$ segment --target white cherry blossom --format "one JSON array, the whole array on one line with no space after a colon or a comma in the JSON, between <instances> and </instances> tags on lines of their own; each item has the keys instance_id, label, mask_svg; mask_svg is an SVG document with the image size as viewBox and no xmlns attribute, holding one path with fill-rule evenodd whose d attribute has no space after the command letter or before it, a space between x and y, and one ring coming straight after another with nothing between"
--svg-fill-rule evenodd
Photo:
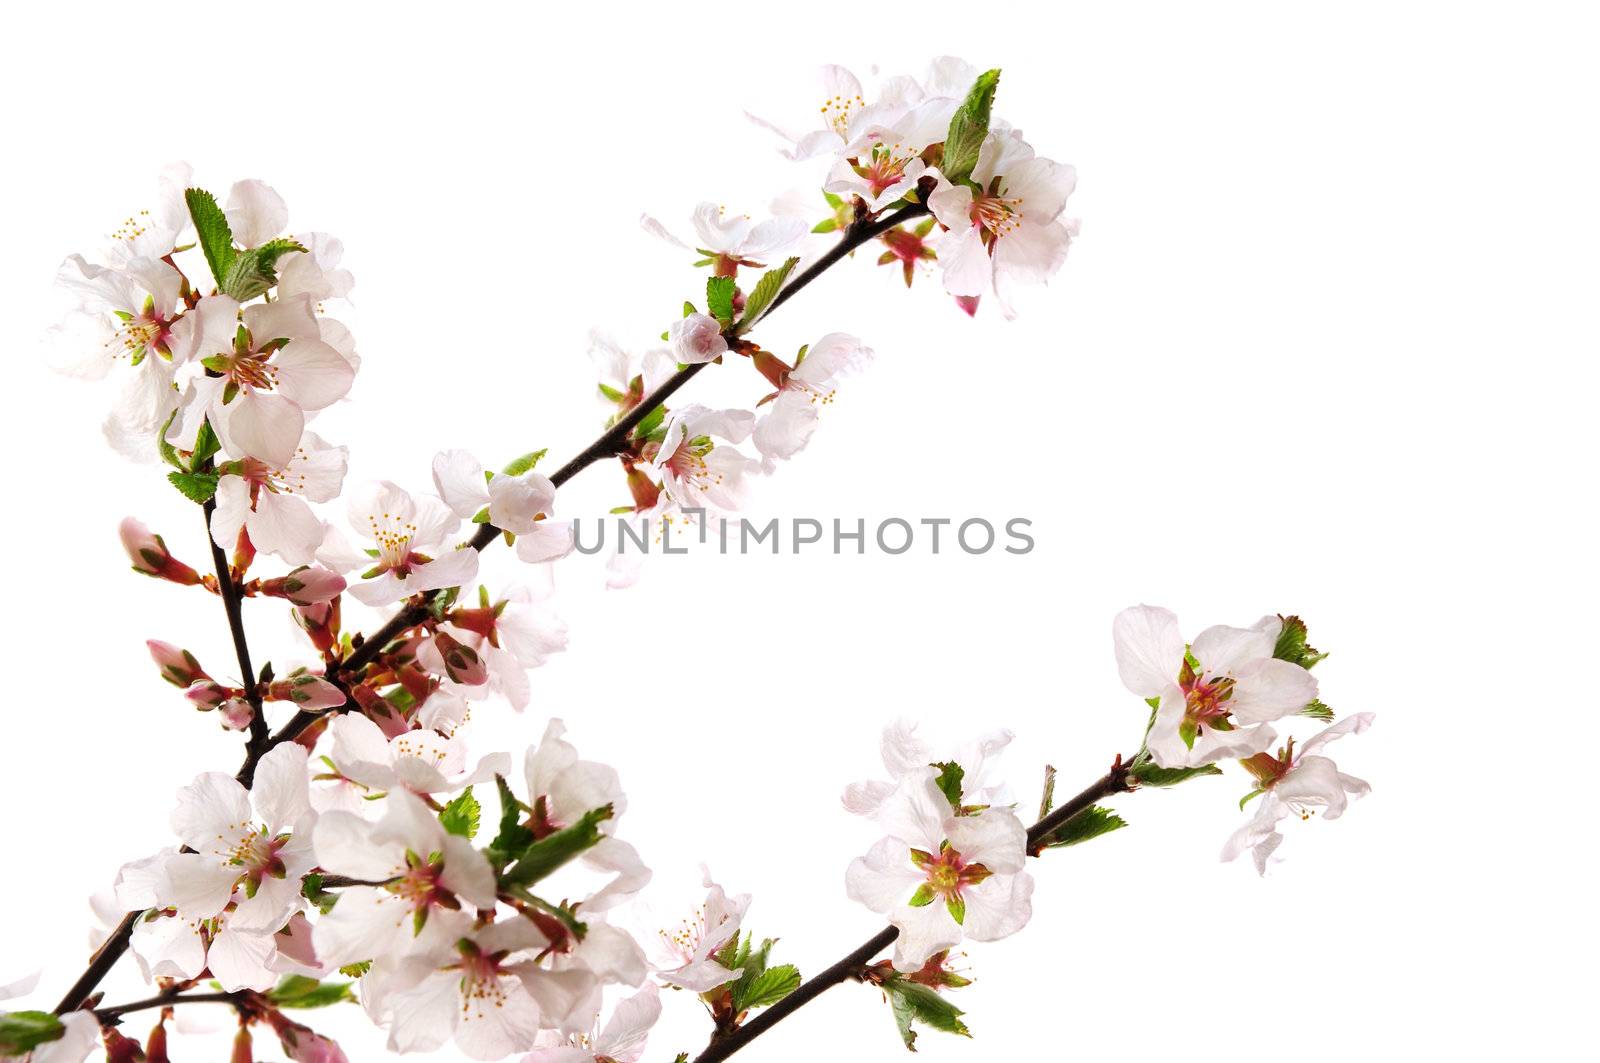
<instances>
[{"instance_id":1,"label":"white cherry blossom","mask_svg":"<svg viewBox=\"0 0 1600 1063\"><path fill-rule=\"evenodd\" d=\"M821 408L831 403L836 392L836 381L841 375L861 369L873 357L873 351L855 337L844 333L829 333L808 347L792 369L780 375L782 383L754 426L752 441L763 457L764 467L769 470L779 460L788 460L804 448L816 426Z\"/></svg>"},{"instance_id":2,"label":"white cherry blossom","mask_svg":"<svg viewBox=\"0 0 1600 1063\"><path fill-rule=\"evenodd\" d=\"M348 518L352 527L375 544L377 556L369 558L351 548L339 533L331 528L317 554L318 561L341 574L370 563L362 575L364 582L353 585L348 592L366 605L383 606L415 593L470 583L478 570L478 552L470 547L455 549L445 543L458 529L461 521L442 500L430 495L413 496L390 481L377 481L350 492Z\"/></svg>"},{"instance_id":3,"label":"white cherry blossom","mask_svg":"<svg viewBox=\"0 0 1600 1063\"><path fill-rule=\"evenodd\" d=\"M1233 757L1247 757L1269 748L1277 733L1267 724L1300 711L1317 697L1317 680L1302 666L1272 656L1283 620L1267 615L1250 628L1210 627L1186 647L1175 614L1161 608L1141 605L1124 610L1114 619L1113 632L1117 664L1124 686L1143 699L1160 699L1146 746L1157 764L1168 768L1198 766Z\"/></svg>"},{"instance_id":4,"label":"white cherry blossom","mask_svg":"<svg viewBox=\"0 0 1600 1063\"><path fill-rule=\"evenodd\" d=\"M618 1002L602 1028L597 1013L592 1028L586 1033L563 1036L552 1032L541 1033L534 1050L522 1058L521 1063L637 1063L643 1056L649 1032L661 1015L662 1006L658 989L652 982L636 993Z\"/></svg>"},{"instance_id":5,"label":"white cherry blossom","mask_svg":"<svg viewBox=\"0 0 1600 1063\"><path fill-rule=\"evenodd\" d=\"M933 955L968 938L981 941L997 940L1020 930L1031 917L1032 878L1023 870L1026 857L1026 830L1008 809L992 808L973 815L958 816L936 784L933 768L907 774L878 810L878 818L888 835L850 865L846 875L847 894L899 928L892 965L903 973L915 972Z\"/></svg>"},{"instance_id":6,"label":"white cherry blossom","mask_svg":"<svg viewBox=\"0 0 1600 1063\"><path fill-rule=\"evenodd\" d=\"M713 510L737 510L742 500L745 478L758 472L759 464L732 446L717 444L716 438L732 445L744 441L753 430L755 417L750 411L735 409L714 410L695 404L672 411L666 423L664 437L651 464L661 477L663 493L674 503L685 508Z\"/></svg>"},{"instance_id":7,"label":"white cherry blossom","mask_svg":"<svg viewBox=\"0 0 1600 1063\"><path fill-rule=\"evenodd\" d=\"M301 565L311 562L324 537L325 525L306 503L331 501L339 495L348 464L348 448L330 446L321 437L306 431L288 462L276 467L249 456L218 467L221 474L215 497L216 507L210 522L214 541L225 549L231 549L241 528L247 529L252 543L259 552L278 556L290 564Z\"/></svg>"},{"instance_id":8,"label":"white cherry blossom","mask_svg":"<svg viewBox=\"0 0 1600 1063\"><path fill-rule=\"evenodd\" d=\"M1359 798L1371 791L1368 782L1340 772L1334 762L1319 752L1330 743L1346 735L1364 733L1376 717L1371 712L1356 714L1328 727L1295 750L1292 738L1276 758L1264 752L1242 761L1257 781L1260 804L1251 820L1234 832L1222 850L1222 860L1231 861L1249 849L1259 873L1264 874L1283 838L1277 827L1283 819L1295 816L1306 821L1320 809L1325 820L1339 819L1347 808L1350 795Z\"/></svg>"},{"instance_id":9,"label":"white cherry blossom","mask_svg":"<svg viewBox=\"0 0 1600 1063\"><path fill-rule=\"evenodd\" d=\"M996 775L997 759L1013 738L1012 731L1001 729L987 732L952 749L937 751L918 737L916 722L900 719L885 727L880 742L880 755L890 779L857 782L848 786L843 795L843 804L848 811L861 816L875 816L906 775L918 774L932 764L955 763L961 767L961 802L964 807L1007 805L1011 800L1008 787Z\"/></svg>"}]
</instances>

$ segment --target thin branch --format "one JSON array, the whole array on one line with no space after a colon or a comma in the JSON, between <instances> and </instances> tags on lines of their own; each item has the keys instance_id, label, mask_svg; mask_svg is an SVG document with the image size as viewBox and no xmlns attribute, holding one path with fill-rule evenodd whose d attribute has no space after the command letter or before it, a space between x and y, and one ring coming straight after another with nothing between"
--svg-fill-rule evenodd
<instances>
[{"instance_id":1,"label":"thin branch","mask_svg":"<svg viewBox=\"0 0 1600 1063\"><path fill-rule=\"evenodd\" d=\"M124 1004L94 1009L94 1014L103 1025L119 1020L122 1016L137 1011L196 1003L223 1003L235 1005L244 1000L247 991L220 991L200 993L167 993Z\"/></svg>"},{"instance_id":2,"label":"thin branch","mask_svg":"<svg viewBox=\"0 0 1600 1063\"><path fill-rule=\"evenodd\" d=\"M619 452L628 435L640 422L704 368L705 362L681 369L550 477L558 488L590 465ZM925 204L911 204L877 220L854 222L835 246L785 286L763 315L762 319L853 251L905 221L929 213ZM428 616L427 604L411 604L401 609L361 644L349 657L327 672L326 679L342 687L346 679L374 661L393 639ZM281 729L257 742L254 726L266 727L258 700L246 757L235 778L249 788L261 757L276 746L295 739L322 717L356 708L354 701L348 698L343 706L318 712L299 711ZM89 967L57 1007L58 1014L81 1007L95 987L126 950L134 922L140 913L130 913L96 954ZM236 603L228 612L248 691L254 689L254 677L250 670ZM477 531L468 545L480 551L501 535L501 529L486 523ZM219 565L219 585L237 594L225 556L212 540L213 557ZM211 508L206 509L208 541Z\"/></svg>"},{"instance_id":3,"label":"thin branch","mask_svg":"<svg viewBox=\"0 0 1600 1063\"><path fill-rule=\"evenodd\" d=\"M208 499L203 505L207 543L210 548L220 595L224 605L240 671L246 699L252 709L246 753L258 758L269 749L270 740L243 623L240 591L225 551L217 543L211 531L211 522L215 509L215 499Z\"/></svg>"},{"instance_id":4,"label":"thin branch","mask_svg":"<svg viewBox=\"0 0 1600 1063\"><path fill-rule=\"evenodd\" d=\"M758 1037L835 985L859 976L869 960L891 944L898 936L898 928L888 926L825 970L804 982L790 994L746 1023L714 1038L693 1063L717 1063L730 1057ZM1033 825L1027 833L1030 848L1047 837L1069 819L1101 799L1132 789L1128 780L1128 769L1120 755L1107 774Z\"/></svg>"}]
</instances>

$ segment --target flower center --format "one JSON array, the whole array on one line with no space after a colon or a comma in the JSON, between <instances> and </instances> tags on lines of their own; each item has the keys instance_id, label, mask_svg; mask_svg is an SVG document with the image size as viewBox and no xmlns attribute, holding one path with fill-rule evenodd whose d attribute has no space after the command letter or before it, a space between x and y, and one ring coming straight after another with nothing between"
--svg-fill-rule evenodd
<instances>
[{"instance_id":1,"label":"flower center","mask_svg":"<svg viewBox=\"0 0 1600 1063\"><path fill-rule=\"evenodd\" d=\"M969 216L973 222L983 227L986 241L999 239L1020 227L1022 216L1022 197L1006 197L994 192L975 196Z\"/></svg>"},{"instance_id":2,"label":"flower center","mask_svg":"<svg viewBox=\"0 0 1600 1063\"><path fill-rule=\"evenodd\" d=\"M914 848L910 850L911 863L925 874L925 881L918 886L908 903L913 907L925 906L938 899L944 902L949 913L959 925L964 921L965 909L964 890L987 879L993 873L981 863L970 863L945 840L936 854Z\"/></svg>"},{"instance_id":3,"label":"flower center","mask_svg":"<svg viewBox=\"0 0 1600 1063\"><path fill-rule=\"evenodd\" d=\"M462 1017L465 1022L484 1018L503 1007L507 996L502 984L503 969L500 962L508 954L504 952L486 953L464 938L457 947L462 959L453 966L461 971L460 989L462 1004Z\"/></svg>"},{"instance_id":4,"label":"flower center","mask_svg":"<svg viewBox=\"0 0 1600 1063\"><path fill-rule=\"evenodd\" d=\"M247 897L253 897L264 878L283 878L286 874L286 867L279 853L288 840L288 835L269 836L265 828L249 824L241 824L234 828L237 832L230 845L224 835L219 835L215 851L225 866L236 866L243 871L236 885L244 888Z\"/></svg>"},{"instance_id":5,"label":"flower center","mask_svg":"<svg viewBox=\"0 0 1600 1063\"><path fill-rule=\"evenodd\" d=\"M154 309L153 300L149 300L138 316L118 311L119 324L106 346L111 348L113 358L127 356L134 365L139 364L150 349L165 355L170 331L171 322L157 314Z\"/></svg>"},{"instance_id":6,"label":"flower center","mask_svg":"<svg viewBox=\"0 0 1600 1063\"><path fill-rule=\"evenodd\" d=\"M722 483L723 474L711 472L705 458L715 448L709 436L699 436L691 439L686 436L666 463L666 468L677 480L702 490Z\"/></svg>"},{"instance_id":7,"label":"flower center","mask_svg":"<svg viewBox=\"0 0 1600 1063\"><path fill-rule=\"evenodd\" d=\"M859 94L851 96L838 94L824 101L820 109L824 125L830 127L841 136L846 136L852 114L864 106L864 100Z\"/></svg>"},{"instance_id":8,"label":"flower center","mask_svg":"<svg viewBox=\"0 0 1600 1063\"><path fill-rule=\"evenodd\" d=\"M915 155L903 151L901 143L885 144L880 142L874 145L865 162L858 158L851 161L857 175L867 182L874 197L880 195L903 179L906 167Z\"/></svg>"},{"instance_id":9,"label":"flower center","mask_svg":"<svg viewBox=\"0 0 1600 1063\"><path fill-rule=\"evenodd\" d=\"M388 569L404 569L410 557L410 544L417 530L417 526L396 516L387 513L380 515L369 515L369 537L377 544L380 567Z\"/></svg>"}]
</instances>

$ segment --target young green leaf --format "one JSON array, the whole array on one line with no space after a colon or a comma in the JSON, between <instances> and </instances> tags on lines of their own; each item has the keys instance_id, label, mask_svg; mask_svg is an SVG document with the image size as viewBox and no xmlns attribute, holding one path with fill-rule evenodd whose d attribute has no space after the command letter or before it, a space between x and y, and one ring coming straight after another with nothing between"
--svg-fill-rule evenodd
<instances>
[{"instance_id":1,"label":"young green leaf","mask_svg":"<svg viewBox=\"0 0 1600 1063\"><path fill-rule=\"evenodd\" d=\"M0 1053L7 1057L21 1057L36 1047L61 1039L66 1031L60 1019L53 1015L42 1011L21 1011L0 1014Z\"/></svg>"},{"instance_id":2,"label":"young green leaf","mask_svg":"<svg viewBox=\"0 0 1600 1063\"><path fill-rule=\"evenodd\" d=\"M791 257L780 266L766 272L747 296L742 315L735 331L742 335L755 325L777 297L789 275L800 260L796 257Z\"/></svg>"},{"instance_id":3,"label":"young green leaf","mask_svg":"<svg viewBox=\"0 0 1600 1063\"><path fill-rule=\"evenodd\" d=\"M798 988L802 980L799 970L792 964L784 964L764 969L745 985L742 978L734 993L734 1006L738 1012L771 1005L778 1002Z\"/></svg>"},{"instance_id":4,"label":"young green leaf","mask_svg":"<svg viewBox=\"0 0 1600 1063\"><path fill-rule=\"evenodd\" d=\"M504 777L497 774L496 779L500 809L500 817L498 831L491 843L487 854L492 863L499 869L534 841L533 833L521 824L522 813L528 809L518 800Z\"/></svg>"},{"instance_id":5,"label":"young green leaf","mask_svg":"<svg viewBox=\"0 0 1600 1063\"><path fill-rule=\"evenodd\" d=\"M1332 709L1319 699L1312 701L1299 711L1299 715L1325 722L1331 722L1336 716Z\"/></svg>"},{"instance_id":6,"label":"young green leaf","mask_svg":"<svg viewBox=\"0 0 1600 1063\"><path fill-rule=\"evenodd\" d=\"M978 160L980 148L989 130L993 104L1000 75L1000 69L992 69L980 75L962 104L952 117L944 145L941 170L950 181L959 184L969 180Z\"/></svg>"},{"instance_id":7,"label":"young green leaf","mask_svg":"<svg viewBox=\"0 0 1600 1063\"><path fill-rule=\"evenodd\" d=\"M1130 771L1129 780L1141 786L1162 787L1170 787L1197 777L1224 774L1217 765L1211 764L1194 767L1164 768L1158 766L1152 761L1147 761Z\"/></svg>"},{"instance_id":8,"label":"young green leaf","mask_svg":"<svg viewBox=\"0 0 1600 1063\"><path fill-rule=\"evenodd\" d=\"M470 786L464 792L446 805L439 815L439 819L447 832L472 840L476 835L480 824L481 806L474 796Z\"/></svg>"},{"instance_id":9,"label":"young green leaf","mask_svg":"<svg viewBox=\"0 0 1600 1063\"><path fill-rule=\"evenodd\" d=\"M220 477L216 472L190 472L174 471L168 474L168 480L186 497L195 503L205 503L215 495Z\"/></svg>"},{"instance_id":10,"label":"young green leaf","mask_svg":"<svg viewBox=\"0 0 1600 1063\"><path fill-rule=\"evenodd\" d=\"M734 277L712 276L707 279L706 294L709 314L717 319L724 331L732 325L734 309L734 300L736 285Z\"/></svg>"},{"instance_id":11,"label":"young green leaf","mask_svg":"<svg viewBox=\"0 0 1600 1063\"><path fill-rule=\"evenodd\" d=\"M223 293L243 302L266 293L277 282L276 263L286 253L307 251L305 247L293 239L274 239L258 247L241 252L236 255L219 287Z\"/></svg>"},{"instance_id":12,"label":"young green leaf","mask_svg":"<svg viewBox=\"0 0 1600 1063\"><path fill-rule=\"evenodd\" d=\"M1308 628L1304 621L1297 616L1282 617L1282 626L1274 650L1274 657L1309 669L1329 655L1319 652L1308 644Z\"/></svg>"},{"instance_id":13,"label":"young green leaf","mask_svg":"<svg viewBox=\"0 0 1600 1063\"><path fill-rule=\"evenodd\" d=\"M322 982L314 978L291 974L283 977L276 986L265 994L266 998L278 1007L301 1009L320 1008L355 999L349 983L335 982Z\"/></svg>"},{"instance_id":14,"label":"young green leaf","mask_svg":"<svg viewBox=\"0 0 1600 1063\"><path fill-rule=\"evenodd\" d=\"M1045 845L1052 848L1069 846L1081 843L1126 826L1127 822L1114 812L1097 805L1092 805L1070 818L1050 835Z\"/></svg>"},{"instance_id":15,"label":"young green leaf","mask_svg":"<svg viewBox=\"0 0 1600 1063\"><path fill-rule=\"evenodd\" d=\"M883 989L890 1001L896 1023L906 1047L914 1052L917 1033L912 1029L913 1021L943 1032L970 1037L970 1031L961 1020L962 1012L932 988L895 976L884 982Z\"/></svg>"},{"instance_id":16,"label":"young green leaf","mask_svg":"<svg viewBox=\"0 0 1600 1063\"><path fill-rule=\"evenodd\" d=\"M516 853L514 863L502 873L502 883L529 887L599 842L602 836L598 826L613 817L613 808L610 804L587 812L571 825L530 843Z\"/></svg>"},{"instance_id":17,"label":"young green leaf","mask_svg":"<svg viewBox=\"0 0 1600 1063\"><path fill-rule=\"evenodd\" d=\"M937 786L946 798L953 810L959 813L962 806L962 788L964 776L964 770L959 763L952 761L932 765L940 770L935 782Z\"/></svg>"},{"instance_id":18,"label":"young green leaf","mask_svg":"<svg viewBox=\"0 0 1600 1063\"><path fill-rule=\"evenodd\" d=\"M547 453L547 448L523 454L508 464L503 470L503 474L509 476L519 476L535 468L538 463Z\"/></svg>"},{"instance_id":19,"label":"young green leaf","mask_svg":"<svg viewBox=\"0 0 1600 1063\"><path fill-rule=\"evenodd\" d=\"M236 254L231 229L224 213L210 192L197 188L190 188L185 191L185 200L197 233L197 239L218 288L223 288L224 281L233 267Z\"/></svg>"}]
</instances>

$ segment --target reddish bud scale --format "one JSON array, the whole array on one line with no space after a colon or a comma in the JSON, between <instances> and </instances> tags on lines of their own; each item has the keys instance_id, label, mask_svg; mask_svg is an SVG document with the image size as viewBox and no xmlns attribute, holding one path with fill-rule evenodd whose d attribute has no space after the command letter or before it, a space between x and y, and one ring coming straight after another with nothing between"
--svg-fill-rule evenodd
<instances>
[{"instance_id":1,"label":"reddish bud scale","mask_svg":"<svg viewBox=\"0 0 1600 1063\"><path fill-rule=\"evenodd\" d=\"M105 1049L107 1063L146 1063L146 1053L138 1043L123 1035L114 1028L103 1029L102 1037Z\"/></svg>"},{"instance_id":2,"label":"reddish bud scale","mask_svg":"<svg viewBox=\"0 0 1600 1063\"><path fill-rule=\"evenodd\" d=\"M164 1010L156 1025L151 1030L146 1041L145 1050L146 1063L170 1063L167 1051L167 1039L165 1023L169 1015L170 1009Z\"/></svg>"},{"instance_id":3,"label":"reddish bud scale","mask_svg":"<svg viewBox=\"0 0 1600 1063\"><path fill-rule=\"evenodd\" d=\"M254 1063L252 1038L248 1027L242 1024L234 1040L230 1063Z\"/></svg>"},{"instance_id":4,"label":"reddish bud scale","mask_svg":"<svg viewBox=\"0 0 1600 1063\"><path fill-rule=\"evenodd\" d=\"M242 578L252 565L257 552L249 536L246 528L241 527L235 544L231 562L233 572L236 579Z\"/></svg>"}]
</instances>

